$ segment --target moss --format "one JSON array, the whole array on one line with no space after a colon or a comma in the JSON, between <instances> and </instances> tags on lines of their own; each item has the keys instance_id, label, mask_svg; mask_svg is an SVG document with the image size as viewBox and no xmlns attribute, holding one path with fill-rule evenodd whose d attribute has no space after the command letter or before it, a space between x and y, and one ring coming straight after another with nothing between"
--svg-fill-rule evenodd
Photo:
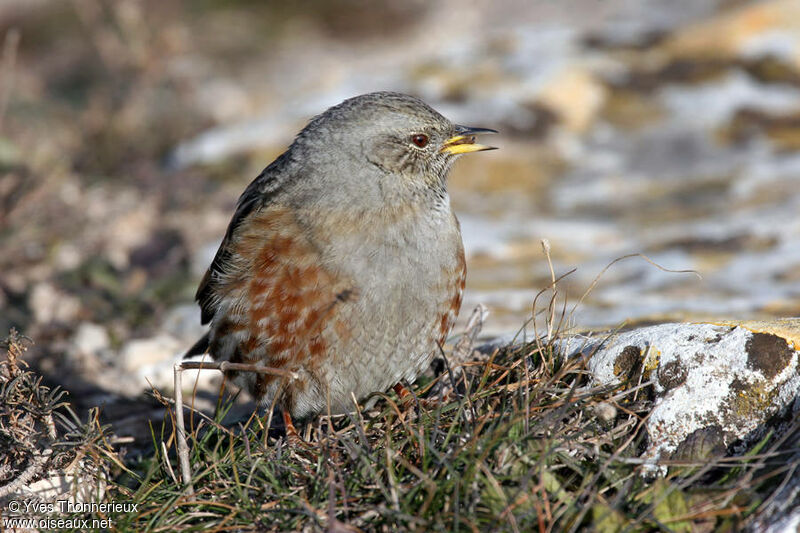
<instances>
[{"instance_id":1,"label":"moss","mask_svg":"<svg viewBox=\"0 0 800 533\"><path fill-rule=\"evenodd\" d=\"M748 368L761 372L767 380L771 380L788 366L795 354L785 339L776 335L765 333L753 333L751 338L747 342L745 348L748 356L747 363Z\"/></svg>"},{"instance_id":2,"label":"moss","mask_svg":"<svg viewBox=\"0 0 800 533\"><path fill-rule=\"evenodd\" d=\"M658 373L658 383L667 391L681 385L686 381L688 372L685 366L683 366L678 360L672 361L659 368Z\"/></svg>"},{"instance_id":3,"label":"moss","mask_svg":"<svg viewBox=\"0 0 800 533\"><path fill-rule=\"evenodd\" d=\"M636 346L630 345L625 347L624 347L614 362L614 375L620 378L631 378L640 370L642 362L641 357L641 350Z\"/></svg>"}]
</instances>

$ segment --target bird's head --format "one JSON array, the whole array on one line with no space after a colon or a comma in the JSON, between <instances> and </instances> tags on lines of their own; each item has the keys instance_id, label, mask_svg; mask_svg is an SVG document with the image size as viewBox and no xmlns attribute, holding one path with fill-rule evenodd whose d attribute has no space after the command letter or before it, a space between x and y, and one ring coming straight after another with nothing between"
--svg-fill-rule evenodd
<instances>
[{"instance_id":1,"label":"bird's head","mask_svg":"<svg viewBox=\"0 0 800 533\"><path fill-rule=\"evenodd\" d=\"M375 179L384 187L404 186L413 189L423 187L444 192L447 175L454 161L463 154L495 149L477 142L477 135L497 132L494 130L456 125L419 99L408 95L390 92L377 92L351 98L317 116L298 137L297 142L316 152L324 152L328 158L337 160L341 167L364 167L376 175Z\"/></svg>"}]
</instances>

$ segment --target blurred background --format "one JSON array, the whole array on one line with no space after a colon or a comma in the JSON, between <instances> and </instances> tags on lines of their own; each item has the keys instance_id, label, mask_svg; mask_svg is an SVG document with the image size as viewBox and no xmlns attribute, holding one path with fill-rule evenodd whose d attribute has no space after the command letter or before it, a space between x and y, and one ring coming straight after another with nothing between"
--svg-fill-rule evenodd
<instances>
[{"instance_id":1,"label":"blurred background","mask_svg":"<svg viewBox=\"0 0 800 533\"><path fill-rule=\"evenodd\" d=\"M44 373L90 405L134 397L153 384L170 383L172 361L203 333L193 293L224 232L240 192L289 142L310 117L350 96L375 90L397 90L420 96L454 121L501 130L492 141L502 149L459 161L449 181L454 206L462 222L469 274L460 325L479 301L492 310L485 331L503 333L519 330L530 316L534 296L551 282L540 240L549 240L555 276L577 269L559 284L570 311L608 264L625 254L642 253L667 269L694 269L703 277L662 271L641 258L624 259L607 270L569 318L577 327L615 327L625 323L672 319L798 315L800 304L800 1L708 0L370 1L366 0L273 2L205 0L0 0L0 333L13 326L36 341L28 356Z\"/></svg>"}]
</instances>

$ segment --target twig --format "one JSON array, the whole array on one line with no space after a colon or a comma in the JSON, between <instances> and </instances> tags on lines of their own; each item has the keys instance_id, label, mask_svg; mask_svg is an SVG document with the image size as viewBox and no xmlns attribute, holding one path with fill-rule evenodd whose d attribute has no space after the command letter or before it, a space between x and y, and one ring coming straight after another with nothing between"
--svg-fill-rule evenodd
<instances>
[{"instance_id":1,"label":"twig","mask_svg":"<svg viewBox=\"0 0 800 533\"><path fill-rule=\"evenodd\" d=\"M550 313L547 322L547 343L549 344L552 338L555 308L554 304L557 298L557 284L550 252L551 250L551 246L548 239L542 239L541 243L543 251L547 260L548 265L551 277L551 284L550 286L553 293L549 306Z\"/></svg>"},{"instance_id":2,"label":"twig","mask_svg":"<svg viewBox=\"0 0 800 533\"><path fill-rule=\"evenodd\" d=\"M589 287L575 304L572 310L573 314L577 308L592 291L599 282L603 275L615 264L624 260L635 257L639 257L664 272L682 274L693 274L699 278L697 279L702 279L702 277L697 271L689 269L676 270L667 268L657 263L642 253L633 253L621 256L608 263L593 280Z\"/></svg>"},{"instance_id":3,"label":"twig","mask_svg":"<svg viewBox=\"0 0 800 533\"><path fill-rule=\"evenodd\" d=\"M32 457L28 466L21 474L12 481L4 486L0 487L0 499L14 493L42 472L53 452L51 448L46 448L40 453L30 447ZM20 446L22 443L18 443Z\"/></svg>"},{"instance_id":4,"label":"twig","mask_svg":"<svg viewBox=\"0 0 800 533\"><path fill-rule=\"evenodd\" d=\"M164 461L166 466L168 473L173 480L176 485L178 485L178 481L176 477L173 469L169 460L167 446L166 448L166 443L163 441L161 442Z\"/></svg>"},{"instance_id":5,"label":"twig","mask_svg":"<svg viewBox=\"0 0 800 533\"><path fill-rule=\"evenodd\" d=\"M187 488L189 494L194 494L194 490L191 479L189 456L189 452L186 437L183 412L182 383L182 372L185 368L179 363L174 365L174 386L177 434L177 448L182 479Z\"/></svg>"},{"instance_id":6,"label":"twig","mask_svg":"<svg viewBox=\"0 0 800 533\"><path fill-rule=\"evenodd\" d=\"M227 361L213 362L197 362L187 361L180 364L182 370L195 369L213 369L225 372L229 370L244 371L265 374L270 374L285 377L293 380L297 378L297 373L281 369L251 364L233 363Z\"/></svg>"}]
</instances>

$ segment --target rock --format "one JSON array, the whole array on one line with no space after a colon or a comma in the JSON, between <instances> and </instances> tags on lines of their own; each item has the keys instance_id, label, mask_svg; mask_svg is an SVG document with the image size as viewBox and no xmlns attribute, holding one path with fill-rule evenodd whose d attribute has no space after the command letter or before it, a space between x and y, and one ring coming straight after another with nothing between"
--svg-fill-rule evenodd
<instances>
[{"instance_id":1,"label":"rock","mask_svg":"<svg viewBox=\"0 0 800 533\"><path fill-rule=\"evenodd\" d=\"M80 353L98 356L110 347L110 339L108 333L105 328L97 324L88 322L82 322L78 328L74 336L72 341L74 349Z\"/></svg>"},{"instance_id":2,"label":"rock","mask_svg":"<svg viewBox=\"0 0 800 533\"><path fill-rule=\"evenodd\" d=\"M113 368L104 363L109 360L112 354L110 347L110 338L106 329L100 325L88 322L83 322L78 327L72 338L66 353L70 372L80 376L87 382L95 383L102 388L103 384L116 382L109 380L109 377L114 378ZM120 388L114 391L119 392Z\"/></svg>"},{"instance_id":3,"label":"rock","mask_svg":"<svg viewBox=\"0 0 800 533\"><path fill-rule=\"evenodd\" d=\"M63 292L51 283L45 282L41 282L36 284L31 291L29 298L29 306L32 311L36 322L44 324L52 322L57 322L68 323L75 319L81 308L80 301L76 298Z\"/></svg>"},{"instance_id":4,"label":"rock","mask_svg":"<svg viewBox=\"0 0 800 533\"><path fill-rule=\"evenodd\" d=\"M55 268L62 271L67 271L75 269L79 267L84 259L83 254L79 248L79 247L72 243L62 243L57 246L55 251L53 260Z\"/></svg>"},{"instance_id":5,"label":"rock","mask_svg":"<svg viewBox=\"0 0 800 533\"><path fill-rule=\"evenodd\" d=\"M800 508L793 510L785 516L773 523L758 523L749 530L753 532L762 531L766 533L790 533L800 531ZM762 527L764 529L758 529Z\"/></svg>"},{"instance_id":6,"label":"rock","mask_svg":"<svg viewBox=\"0 0 800 533\"><path fill-rule=\"evenodd\" d=\"M192 337L190 342L185 342L167 334L160 334L151 338L131 341L124 346L120 355L121 370L137 377L136 383L131 384L139 392L155 387L163 392L171 394L174 384L173 365L182 361L183 353L198 339ZM205 390L216 390L212 383L213 379L220 376L219 370L189 370L184 372L183 381L186 391L192 391L197 380L197 388ZM207 355L205 361L211 360ZM192 360L201 360L201 358L196 358Z\"/></svg>"},{"instance_id":7,"label":"rock","mask_svg":"<svg viewBox=\"0 0 800 533\"><path fill-rule=\"evenodd\" d=\"M588 366L597 384L611 385L652 381L654 404L646 425L649 438L648 448L641 457L651 461L652 468L665 471L657 466L658 459L699 460L729 450L731 445L741 441L745 445L763 436L769 418L790 408L800 390L799 354L796 348L800 346L800 319L783 319L768 322L672 323L648 327L613 335L605 339L589 343L578 352L590 356Z\"/></svg>"},{"instance_id":8,"label":"rock","mask_svg":"<svg viewBox=\"0 0 800 533\"><path fill-rule=\"evenodd\" d=\"M763 2L747 3L737 10L726 11L710 20L691 25L679 31L664 43L664 49L669 53L684 56L706 56L715 54L727 56L756 56L773 55L791 60L795 65L800 66L800 4L795 0L772 0Z\"/></svg>"},{"instance_id":9,"label":"rock","mask_svg":"<svg viewBox=\"0 0 800 533\"><path fill-rule=\"evenodd\" d=\"M567 129L575 133L584 133L591 127L597 114L605 103L607 95L607 91L600 81L587 69L574 65L570 65L553 77L548 84L544 86L536 99L555 112Z\"/></svg>"},{"instance_id":10,"label":"rock","mask_svg":"<svg viewBox=\"0 0 800 533\"><path fill-rule=\"evenodd\" d=\"M182 347L179 341L170 335L164 334L160 334L154 337L129 341L122 349L120 354L119 363L121 367L124 371L138 373L141 369L149 367L174 360L181 350Z\"/></svg>"}]
</instances>

